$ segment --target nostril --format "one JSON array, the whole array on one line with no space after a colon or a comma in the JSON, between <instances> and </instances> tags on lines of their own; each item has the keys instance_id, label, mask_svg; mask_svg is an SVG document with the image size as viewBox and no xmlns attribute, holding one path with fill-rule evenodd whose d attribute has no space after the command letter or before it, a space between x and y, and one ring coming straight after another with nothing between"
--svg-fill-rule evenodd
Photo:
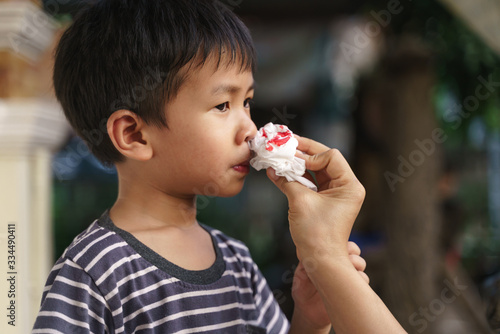
<instances>
[{"instance_id":1,"label":"nostril","mask_svg":"<svg viewBox=\"0 0 500 334\"><path fill-rule=\"evenodd\" d=\"M245 139L245 141L249 142L254 139L256 134L254 134L247 136Z\"/></svg>"},{"instance_id":2,"label":"nostril","mask_svg":"<svg viewBox=\"0 0 500 334\"><path fill-rule=\"evenodd\" d=\"M245 140L246 142L250 142L252 140L256 137L258 131L254 123L252 121L252 125L251 128L247 131L247 135L245 136Z\"/></svg>"}]
</instances>

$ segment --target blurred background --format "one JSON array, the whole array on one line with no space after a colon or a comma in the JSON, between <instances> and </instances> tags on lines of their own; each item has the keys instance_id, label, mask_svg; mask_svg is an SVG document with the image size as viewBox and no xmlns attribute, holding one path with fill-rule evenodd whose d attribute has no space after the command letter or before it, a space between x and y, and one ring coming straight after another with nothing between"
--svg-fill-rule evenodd
<instances>
[{"instance_id":1,"label":"blurred background","mask_svg":"<svg viewBox=\"0 0 500 334\"><path fill-rule=\"evenodd\" d=\"M258 54L257 88L252 115L258 127L270 122L284 124L295 132L340 149L367 190L367 196L351 237L362 249L373 288L409 333L500 333L500 98L500 2L492 0L383 0L225 0L226 5L239 14L252 31ZM0 225L0 242L7 244L9 223L16 226L20 272L18 284L29 287L19 298L30 327L37 310L47 272L73 238L115 201L117 182L115 170L103 167L66 125L53 95L50 81L53 46L84 0L0 1ZM287 200L267 179L264 172L250 174L242 193L232 198L199 197L198 208L199 220L246 242L288 317L294 309L290 289L297 258L287 227Z\"/></svg>"}]
</instances>

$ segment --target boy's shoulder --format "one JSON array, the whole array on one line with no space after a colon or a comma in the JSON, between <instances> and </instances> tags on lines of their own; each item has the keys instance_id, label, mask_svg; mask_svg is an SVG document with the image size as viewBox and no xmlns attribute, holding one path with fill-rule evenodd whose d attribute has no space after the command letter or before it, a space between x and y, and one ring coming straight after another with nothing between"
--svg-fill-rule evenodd
<instances>
[{"instance_id":1,"label":"boy's shoulder","mask_svg":"<svg viewBox=\"0 0 500 334\"><path fill-rule=\"evenodd\" d=\"M56 275L59 268L70 266L72 272L83 274L93 278L96 282L100 282L113 268L122 267L127 263L134 263L134 266L148 271L152 268L160 268L170 276L177 277L174 272L168 260L161 258L148 249L145 245L134 243L135 238L128 236L127 232L118 229L110 220L106 212L100 218L95 220L86 230L79 234L67 248L54 266L52 275ZM248 248L243 242L232 237L217 229L204 224L200 224L212 237L220 268L219 274L223 274L224 270L255 272L257 268Z\"/></svg>"},{"instance_id":2,"label":"boy's shoulder","mask_svg":"<svg viewBox=\"0 0 500 334\"><path fill-rule=\"evenodd\" d=\"M91 223L89 227L74 238L72 242L66 249L60 258L58 262L69 260L84 268L89 268L92 264L102 259L105 254L117 254L109 259L111 262L119 260L116 256L121 257L133 256L135 252L123 238L120 234L115 232L116 226L107 224L106 212L103 216ZM251 258L250 251L244 242L232 237L221 231L205 224L199 223L210 234L225 258L236 254Z\"/></svg>"},{"instance_id":3,"label":"boy's shoulder","mask_svg":"<svg viewBox=\"0 0 500 334\"><path fill-rule=\"evenodd\" d=\"M89 269L102 258L105 254L109 254L113 250L120 250L120 257L127 256L125 253L130 253L126 249L127 243L114 232L104 227L101 227L97 218L88 228L75 237L71 244L66 248L59 261L70 260L84 269ZM110 261L117 260L115 259L110 259Z\"/></svg>"},{"instance_id":4,"label":"boy's shoulder","mask_svg":"<svg viewBox=\"0 0 500 334\"><path fill-rule=\"evenodd\" d=\"M224 249L233 253L242 253L246 255L250 256L250 252L246 244L241 241L230 236L219 230L209 226L200 223L201 226L207 230L218 244L219 248L224 252Z\"/></svg>"}]
</instances>

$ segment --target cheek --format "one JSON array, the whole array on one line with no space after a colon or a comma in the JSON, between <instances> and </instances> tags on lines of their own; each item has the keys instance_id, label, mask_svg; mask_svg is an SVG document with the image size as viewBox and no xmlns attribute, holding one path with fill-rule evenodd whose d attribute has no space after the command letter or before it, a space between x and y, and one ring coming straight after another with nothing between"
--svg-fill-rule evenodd
<instances>
[{"instance_id":1,"label":"cheek","mask_svg":"<svg viewBox=\"0 0 500 334\"><path fill-rule=\"evenodd\" d=\"M191 145L183 151L178 151L176 155L178 157L176 165L180 172L184 171L188 175L200 181L204 179L206 180L215 179L222 173L222 170L226 160L223 155L225 150L220 150L216 144L206 141L200 141L199 145Z\"/></svg>"},{"instance_id":2,"label":"cheek","mask_svg":"<svg viewBox=\"0 0 500 334\"><path fill-rule=\"evenodd\" d=\"M230 139L225 133L221 131L215 132L210 129L206 129L205 133L197 135L199 136L188 138L186 144L195 154L198 157L204 161L220 161L224 159L224 155L229 153L230 143Z\"/></svg>"},{"instance_id":3,"label":"cheek","mask_svg":"<svg viewBox=\"0 0 500 334\"><path fill-rule=\"evenodd\" d=\"M209 122L204 122L204 127L196 126L192 123L190 127L184 127L182 131L174 131L171 135L164 138L163 143L159 148L158 155L161 156L161 164L167 165L175 170L175 173L184 173L187 177L191 176L198 180L207 179L207 174L212 179L218 179L225 171L230 163L234 163L231 157L231 149L235 149L231 145L231 130L219 124L213 124Z\"/></svg>"}]
</instances>

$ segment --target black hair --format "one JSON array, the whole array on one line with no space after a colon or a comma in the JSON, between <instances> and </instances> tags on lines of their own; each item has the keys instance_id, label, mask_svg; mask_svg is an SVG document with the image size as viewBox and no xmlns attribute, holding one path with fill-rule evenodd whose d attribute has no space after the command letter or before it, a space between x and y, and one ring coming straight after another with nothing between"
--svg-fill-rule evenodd
<instances>
[{"instance_id":1,"label":"black hair","mask_svg":"<svg viewBox=\"0 0 500 334\"><path fill-rule=\"evenodd\" d=\"M239 62L241 71L248 70L255 71L256 58L253 43L248 29L234 13L222 3L214 0L103 0L94 2L79 12L73 23L63 34L56 51L53 80L56 95L68 120L78 135L82 137L94 155L107 166L121 161L125 158L116 150L107 133L106 124L108 118L115 110L126 109L134 112L147 123L167 127L164 112L164 105L176 95L187 74L180 70L186 65L202 66L209 57L216 56L220 67L222 59L228 64Z\"/></svg>"}]
</instances>

